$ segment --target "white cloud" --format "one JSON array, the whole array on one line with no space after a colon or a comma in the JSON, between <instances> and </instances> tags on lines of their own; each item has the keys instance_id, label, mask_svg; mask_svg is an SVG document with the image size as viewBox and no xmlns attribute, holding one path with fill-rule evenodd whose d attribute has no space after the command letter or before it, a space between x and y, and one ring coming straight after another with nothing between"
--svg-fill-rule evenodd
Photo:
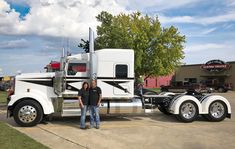
<instances>
[{"instance_id":1,"label":"white cloud","mask_svg":"<svg viewBox=\"0 0 235 149\"><path fill-rule=\"evenodd\" d=\"M202 0L178 0L174 2L169 0L119 0L118 2L123 5L130 7L133 10L138 10L142 11L143 10L154 9L156 11L160 11L174 8L178 8L184 6L192 5L200 2Z\"/></svg>"},{"instance_id":2,"label":"white cloud","mask_svg":"<svg viewBox=\"0 0 235 149\"><path fill-rule=\"evenodd\" d=\"M160 15L159 18L160 22L165 23L191 23L195 22L195 19L193 17L189 16L179 16L169 17L162 15Z\"/></svg>"},{"instance_id":3,"label":"white cloud","mask_svg":"<svg viewBox=\"0 0 235 149\"><path fill-rule=\"evenodd\" d=\"M169 24L174 23L189 23L196 24L207 25L219 23L230 22L235 21L235 11L230 11L225 14L214 16L207 17L195 16L196 17L188 16L180 16L168 17L163 15L159 16L159 20L163 23Z\"/></svg>"},{"instance_id":4,"label":"white cloud","mask_svg":"<svg viewBox=\"0 0 235 149\"><path fill-rule=\"evenodd\" d=\"M208 43L204 43L200 44L192 45L186 47L184 51L188 53L197 52L204 51L213 50L217 49L224 50L228 48L228 45L226 44Z\"/></svg>"},{"instance_id":5,"label":"white cloud","mask_svg":"<svg viewBox=\"0 0 235 149\"><path fill-rule=\"evenodd\" d=\"M30 7L30 12L25 16L23 20L20 20L19 16L20 14L10 9L9 5L4 0L0 0L0 5L2 5L4 9L0 9L2 10L0 15L1 19L0 24L0 34L31 34L53 36L59 36L74 37L74 38L87 36L88 32L88 27L95 29L98 24L95 17L102 11L107 11L113 14L117 14L121 12L126 12L125 7L120 5L114 0L108 0L110 1L102 0L72 0L68 1L64 0L43 0L37 1L33 0L29 0L28 3Z\"/></svg>"},{"instance_id":6,"label":"white cloud","mask_svg":"<svg viewBox=\"0 0 235 149\"><path fill-rule=\"evenodd\" d=\"M184 51L185 51L185 57L183 61L184 62L188 63L186 64L204 63L209 60L214 59L220 59L224 61L234 61L235 59L235 52L234 47L235 49L235 43L231 40L229 41L225 41L221 43L200 43L194 44L187 46L186 47Z\"/></svg>"},{"instance_id":7,"label":"white cloud","mask_svg":"<svg viewBox=\"0 0 235 149\"><path fill-rule=\"evenodd\" d=\"M0 12L1 14L4 13L4 12L9 10L11 8L9 6L5 1L1 0L0 3Z\"/></svg>"},{"instance_id":8,"label":"white cloud","mask_svg":"<svg viewBox=\"0 0 235 149\"><path fill-rule=\"evenodd\" d=\"M213 24L217 23L226 22L235 21L235 11L231 11L226 14L215 16L202 18L200 21L201 21L201 24Z\"/></svg>"},{"instance_id":9,"label":"white cloud","mask_svg":"<svg viewBox=\"0 0 235 149\"><path fill-rule=\"evenodd\" d=\"M28 0L6 0L6 2L11 3L18 4L22 4L20 5L24 4L28 4L27 3Z\"/></svg>"},{"instance_id":10,"label":"white cloud","mask_svg":"<svg viewBox=\"0 0 235 149\"><path fill-rule=\"evenodd\" d=\"M117 14L121 12L131 12L126 10L128 6L132 10L140 10L149 9L163 10L172 8L176 8L187 5L192 4L196 4L201 0L178 0L176 4L170 1L160 0L151 1L153 0L138 1L128 0L129 1L121 0L120 1L114 0L69 0L71 1L63 0L42 0L38 1L32 0L21 0L17 1L13 0L0 0L0 7L3 6L3 8L0 14L0 34L15 34L17 35L30 34L52 36L62 37L61 36L76 38L81 37L83 38L88 36L88 27L95 29L98 24L95 17L102 11L107 11L113 14ZM20 14L10 9L9 4L5 1L13 3L23 4L27 3L30 7L30 12L25 16L23 20L20 19ZM170 21L176 22L181 19L175 18L170 18ZM182 18L185 20L189 19L188 23L189 22L193 21L187 16ZM164 22L167 22L168 18L164 21L164 18L162 18Z\"/></svg>"},{"instance_id":11,"label":"white cloud","mask_svg":"<svg viewBox=\"0 0 235 149\"><path fill-rule=\"evenodd\" d=\"M0 0L0 33L3 34L15 34L14 31L16 31L16 28L19 24L19 15L21 15L13 10L11 10L9 4L4 1L5 0Z\"/></svg>"},{"instance_id":12,"label":"white cloud","mask_svg":"<svg viewBox=\"0 0 235 149\"><path fill-rule=\"evenodd\" d=\"M28 42L27 40L23 39L16 39L18 40L14 40L4 41L0 42L0 49L10 49L19 48L17 49L22 48L27 48L29 43Z\"/></svg>"},{"instance_id":13,"label":"white cloud","mask_svg":"<svg viewBox=\"0 0 235 149\"><path fill-rule=\"evenodd\" d=\"M235 25L231 24L224 24L222 27L227 30L233 27Z\"/></svg>"},{"instance_id":14,"label":"white cloud","mask_svg":"<svg viewBox=\"0 0 235 149\"><path fill-rule=\"evenodd\" d=\"M0 0L0 34L15 35L19 35L30 34L39 35L54 36L61 37L61 36L73 38L82 38L87 37L88 33L88 27L95 29L98 24L95 17L103 10L107 11L113 14L117 14L121 12L130 12L126 10L127 5L133 9L144 9L150 7L159 10L174 8L191 4L195 4L199 2L198 0L178 0L176 4L170 1L161 0L151 1L153 0L138 1L134 1L130 0L126 1L122 0L121 1L111 0L108 1L104 0L72 0L68 1L64 0L42 0L38 1L32 0L20 0L23 4L27 3L30 7L30 12L25 16L23 20L19 18L20 14L11 9L8 3L4 0ZM161 15L160 14L159 18L162 23L187 23L200 24L204 25L217 23L224 22L235 21L235 11L231 11L226 14L217 16L207 17L203 18L198 16L194 17L190 16L183 16L169 17ZM7 0L8 2L12 2L17 3L13 0ZM207 32L209 33L213 31L212 30Z\"/></svg>"},{"instance_id":15,"label":"white cloud","mask_svg":"<svg viewBox=\"0 0 235 149\"><path fill-rule=\"evenodd\" d=\"M229 6L235 6L235 0L227 0L228 7Z\"/></svg>"},{"instance_id":16,"label":"white cloud","mask_svg":"<svg viewBox=\"0 0 235 149\"><path fill-rule=\"evenodd\" d=\"M176 16L170 17L162 15L159 16L159 20L163 23L169 24L176 23L187 23L194 24L207 25L219 23L234 22L235 20L235 0L225 0L224 3L225 3L227 7L225 9L224 7L224 12L222 12L218 15L210 16L186 16L188 15L182 16ZM178 1L177 2L178 4Z\"/></svg>"},{"instance_id":17,"label":"white cloud","mask_svg":"<svg viewBox=\"0 0 235 149\"><path fill-rule=\"evenodd\" d=\"M215 31L217 28L212 28L205 30L200 34L205 35L206 35L211 33Z\"/></svg>"},{"instance_id":18,"label":"white cloud","mask_svg":"<svg viewBox=\"0 0 235 149\"><path fill-rule=\"evenodd\" d=\"M187 39L189 37L205 37L210 34L217 30L217 29L215 26L214 28L204 29L192 28L189 30L183 31L182 33L186 35Z\"/></svg>"}]
</instances>

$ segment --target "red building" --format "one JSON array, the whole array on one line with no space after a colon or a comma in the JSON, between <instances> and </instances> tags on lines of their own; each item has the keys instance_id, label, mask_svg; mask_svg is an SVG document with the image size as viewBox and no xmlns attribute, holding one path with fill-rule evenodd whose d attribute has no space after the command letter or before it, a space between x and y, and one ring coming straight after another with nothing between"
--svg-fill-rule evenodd
<instances>
[{"instance_id":1,"label":"red building","mask_svg":"<svg viewBox=\"0 0 235 149\"><path fill-rule=\"evenodd\" d=\"M147 78L144 83L144 87L147 88L160 88L162 85L167 86L165 85L170 85L170 83L172 79L173 75L167 75L169 76L155 77Z\"/></svg>"}]
</instances>

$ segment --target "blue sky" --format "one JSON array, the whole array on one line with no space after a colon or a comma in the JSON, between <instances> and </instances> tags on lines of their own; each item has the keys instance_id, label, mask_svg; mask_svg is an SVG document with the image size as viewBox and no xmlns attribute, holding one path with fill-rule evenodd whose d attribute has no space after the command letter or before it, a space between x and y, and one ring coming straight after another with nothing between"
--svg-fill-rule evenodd
<instances>
[{"instance_id":1,"label":"blue sky","mask_svg":"<svg viewBox=\"0 0 235 149\"><path fill-rule=\"evenodd\" d=\"M173 2L169 0L147 0L143 1L135 0L89 0L85 1L81 0L42 0L38 1L32 0L0 0L0 76L5 75L13 75L19 72L44 72L44 66L52 60L58 60L61 54L62 47L69 48L72 53L78 53L80 50L77 45L81 38L88 39L88 27L95 29L98 24L96 21L95 16L103 10L107 11L113 14L117 14L121 12L128 13L139 10L144 14L153 16L158 15L163 27L167 27L173 25L178 28L180 32L186 36L187 42L184 49L185 57L182 62L188 64L204 63L209 60L214 59L220 59L226 61L235 61L235 0L177 0Z\"/></svg>"}]
</instances>

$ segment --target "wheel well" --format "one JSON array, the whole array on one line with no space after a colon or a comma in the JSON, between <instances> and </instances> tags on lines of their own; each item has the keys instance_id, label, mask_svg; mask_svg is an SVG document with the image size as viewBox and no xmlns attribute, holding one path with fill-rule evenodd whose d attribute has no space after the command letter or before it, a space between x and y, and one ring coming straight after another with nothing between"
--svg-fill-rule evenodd
<instances>
[{"instance_id":1,"label":"wheel well","mask_svg":"<svg viewBox=\"0 0 235 149\"><path fill-rule=\"evenodd\" d=\"M22 98L16 101L12 106L8 107L8 109L11 113L10 116L12 116L13 111L16 105L23 101L29 100L37 102L41 108L44 114L44 109L43 108L39 102L33 98L29 98L25 97L26 98Z\"/></svg>"}]
</instances>

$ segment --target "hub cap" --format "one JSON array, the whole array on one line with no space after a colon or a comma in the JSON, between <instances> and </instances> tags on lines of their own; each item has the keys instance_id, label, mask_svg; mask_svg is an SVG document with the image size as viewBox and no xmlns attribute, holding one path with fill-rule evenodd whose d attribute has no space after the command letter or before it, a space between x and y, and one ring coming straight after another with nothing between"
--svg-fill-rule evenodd
<instances>
[{"instance_id":1,"label":"hub cap","mask_svg":"<svg viewBox=\"0 0 235 149\"><path fill-rule=\"evenodd\" d=\"M225 111L224 106L222 103L218 102L214 102L210 107L210 114L215 118L219 118L223 116Z\"/></svg>"},{"instance_id":2,"label":"hub cap","mask_svg":"<svg viewBox=\"0 0 235 149\"><path fill-rule=\"evenodd\" d=\"M27 106L23 106L20 110L19 109L18 116L21 122L22 121L24 123L29 123L35 120L37 115L37 112L35 108L29 105L25 105Z\"/></svg>"},{"instance_id":3,"label":"hub cap","mask_svg":"<svg viewBox=\"0 0 235 149\"><path fill-rule=\"evenodd\" d=\"M181 108L181 112L183 117L187 119L190 119L194 117L196 113L196 108L194 104L190 103L184 103Z\"/></svg>"}]
</instances>

